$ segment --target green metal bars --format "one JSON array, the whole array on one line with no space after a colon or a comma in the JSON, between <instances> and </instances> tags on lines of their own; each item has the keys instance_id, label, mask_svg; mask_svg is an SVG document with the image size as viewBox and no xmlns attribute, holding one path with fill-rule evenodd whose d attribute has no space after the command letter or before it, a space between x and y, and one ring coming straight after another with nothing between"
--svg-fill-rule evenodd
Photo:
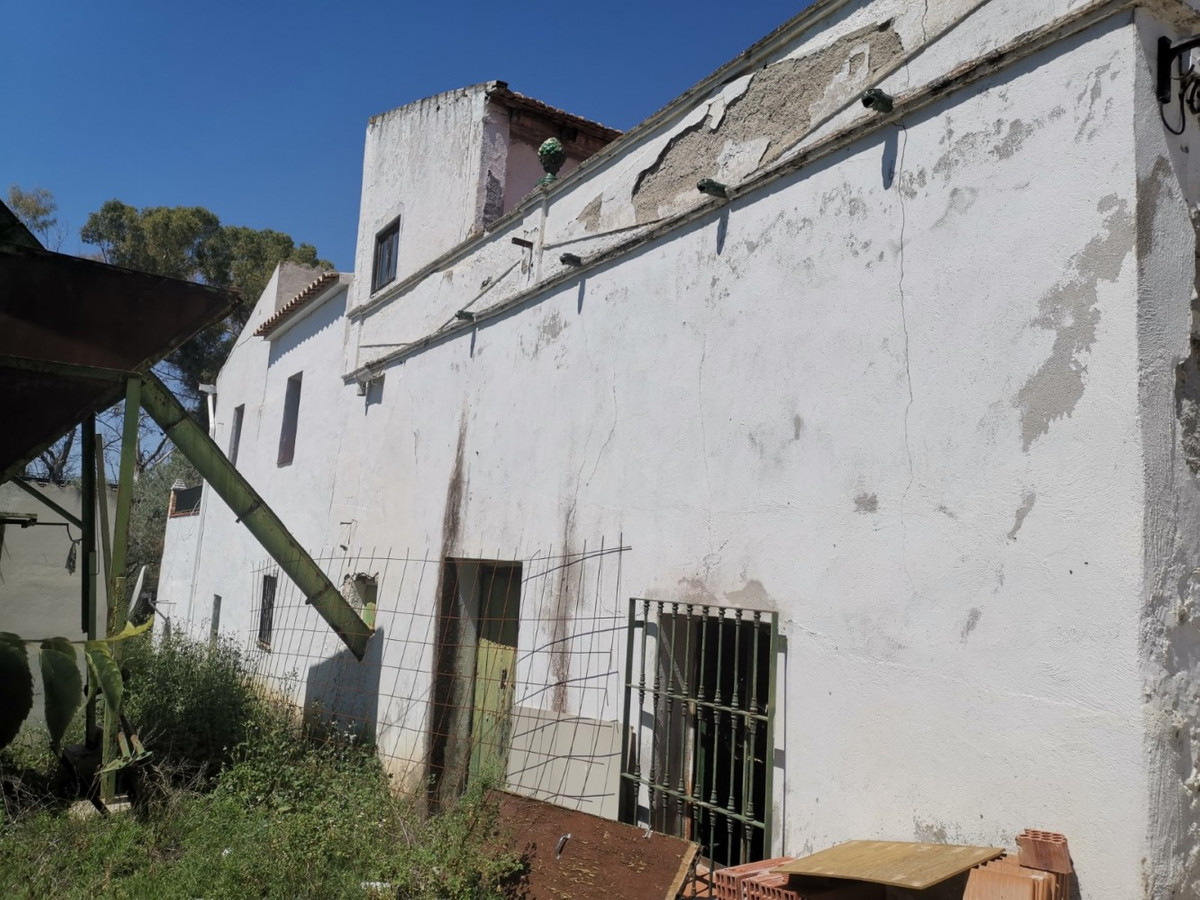
<instances>
[{"instance_id":1,"label":"green metal bars","mask_svg":"<svg viewBox=\"0 0 1200 900\"><path fill-rule=\"evenodd\" d=\"M630 599L625 682L625 734L635 733L633 745L623 749L623 819L701 843L702 853L717 865L733 865L770 856L772 844L771 821L774 757L774 717L779 621L776 613L700 604Z\"/></svg>"},{"instance_id":2,"label":"green metal bars","mask_svg":"<svg viewBox=\"0 0 1200 900\"><path fill-rule=\"evenodd\" d=\"M199 473L237 516L239 520L271 555L356 657L362 660L372 631L264 501L230 463L208 434L195 423L166 386L150 372L142 375L141 404L177 447L193 464Z\"/></svg>"}]
</instances>

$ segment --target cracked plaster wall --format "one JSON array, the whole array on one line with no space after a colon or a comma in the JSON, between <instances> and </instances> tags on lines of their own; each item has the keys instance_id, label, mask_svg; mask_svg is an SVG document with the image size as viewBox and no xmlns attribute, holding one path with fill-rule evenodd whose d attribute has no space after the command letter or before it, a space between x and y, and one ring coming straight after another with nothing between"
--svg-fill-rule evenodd
<instances>
[{"instance_id":1,"label":"cracked plaster wall","mask_svg":"<svg viewBox=\"0 0 1200 900\"><path fill-rule=\"evenodd\" d=\"M1139 351L1146 495L1145 556L1141 642L1150 808L1144 876L1146 897L1200 898L1200 632L1197 599L1200 594L1200 484L1197 480L1195 401L1197 394L1196 239L1192 221L1200 198L1194 161L1200 124L1193 116L1182 136L1169 135L1160 122L1156 104L1147 103L1136 116L1138 189ZM1164 27L1147 13L1138 12L1139 91L1151 93L1155 43Z\"/></svg>"},{"instance_id":2,"label":"cracked plaster wall","mask_svg":"<svg viewBox=\"0 0 1200 900\"><path fill-rule=\"evenodd\" d=\"M407 359L390 401L423 431L412 460L392 461L393 441L363 448L360 471L388 468L414 505L400 530L420 546L423 500L442 465L457 410L469 410L470 493L461 524L461 542L529 554L619 535L635 549L621 558L623 595L779 609L789 641L782 692L776 810L784 850L793 854L864 834L908 840L934 830L958 841L1011 843L1012 835L1039 821L1070 833L1086 897L1127 900L1140 890L1146 821L1137 644L1140 552L1135 542L1144 510L1138 432L1132 143L1132 42L1127 24L1114 22L1032 58L744 201L740 201L473 333ZM561 587L541 600L571 630L598 612ZM591 716L594 699L550 690L544 704ZM571 660L539 661L528 677L559 681ZM363 528L398 530L370 511ZM1125 834L1094 827L1097 820L1128 823Z\"/></svg>"},{"instance_id":3,"label":"cracked plaster wall","mask_svg":"<svg viewBox=\"0 0 1200 900\"><path fill-rule=\"evenodd\" d=\"M462 338L444 342L388 371L383 403L368 412L344 399L328 406L330 432L349 436L326 462L336 473L328 520L354 519L361 540L394 547L440 547L449 476L460 433L466 484L457 543L526 557L618 537L634 549L622 557L621 595L777 609L789 644L780 671L775 815L781 852L800 853L861 836L1008 844L1021 828L1049 826L1069 833L1085 898L1128 900L1189 876L1193 807L1179 802L1191 751L1171 749L1166 697L1176 698L1186 727L1192 638L1160 615L1189 593L1191 537L1173 544L1192 512L1146 518L1150 496L1172 497L1186 466L1163 445L1146 455L1162 478L1148 495L1143 443L1175 428L1175 369L1188 353L1177 315L1158 320L1155 303L1177 287L1165 241L1140 264L1147 218L1132 159L1137 55L1127 18L1091 29L652 244ZM666 129L554 202L603 227L633 221L617 210L674 131ZM616 683L608 692L548 692L543 704L578 715L618 716ZM564 585L537 601L562 612L563 629L624 610L601 608ZM441 303L472 295L491 274L438 273ZM466 263L511 264L519 219ZM994 2L988 21L1027 24L1032 5ZM855 28L886 20L896 4L852 4ZM572 673L570 660L544 659L521 671L531 680ZM1149 217L1155 235L1175 228L1170 209ZM999 31L966 28L964 38L995 43ZM729 84L725 117L747 85Z\"/></svg>"}]
</instances>

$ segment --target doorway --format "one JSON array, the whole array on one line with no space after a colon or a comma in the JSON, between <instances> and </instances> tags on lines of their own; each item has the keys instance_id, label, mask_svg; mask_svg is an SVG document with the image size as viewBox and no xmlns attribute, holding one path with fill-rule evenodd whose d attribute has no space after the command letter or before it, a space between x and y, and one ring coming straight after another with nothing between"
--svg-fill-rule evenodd
<instances>
[{"instance_id":1,"label":"doorway","mask_svg":"<svg viewBox=\"0 0 1200 900\"><path fill-rule=\"evenodd\" d=\"M516 661L520 616L521 563L485 560L447 559L444 565L435 660L430 742L430 799L436 807L460 795L470 780L488 777L504 783L511 732L511 715L516 679Z\"/></svg>"}]
</instances>

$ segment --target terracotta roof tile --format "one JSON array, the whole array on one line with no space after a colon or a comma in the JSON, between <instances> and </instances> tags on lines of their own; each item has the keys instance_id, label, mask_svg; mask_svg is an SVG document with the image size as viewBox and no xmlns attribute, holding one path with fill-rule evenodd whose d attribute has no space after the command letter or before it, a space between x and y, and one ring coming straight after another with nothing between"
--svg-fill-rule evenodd
<instances>
[{"instance_id":1,"label":"terracotta roof tile","mask_svg":"<svg viewBox=\"0 0 1200 900\"><path fill-rule=\"evenodd\" d=\"M255 336L267 337L287 320L297 313L312 300L318 296L340 279L340 273L333 271L323 272L317 279L310 283L263 322L254 333Z\"/></svg>"}]
</instances>

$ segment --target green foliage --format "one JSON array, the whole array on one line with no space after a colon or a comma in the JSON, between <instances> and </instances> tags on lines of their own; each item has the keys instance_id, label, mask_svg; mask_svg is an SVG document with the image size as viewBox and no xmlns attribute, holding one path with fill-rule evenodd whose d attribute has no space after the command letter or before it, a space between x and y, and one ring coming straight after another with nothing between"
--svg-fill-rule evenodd
<instances>
[{"instance_id":1,"label":"green foliage","mask_svg":"<svg viewBox=\"0 0 1200 900\"><path fill-rule=\"evenodd\" d=\"M228 764L207 793L174 788L140 815L83 818L47 809L0 822L0 897L95 896L190 898L294 897L359 898L374 896L463 900L506 896L504 884L522 868L516 855L504 849L508 836L499 831L497 806L484 784L476 784L460 802L436 817L425 819L414 801L395 795L373 749L341 733L306 729L288 707L254 694L240 656L229 647L171 641L156 648L140 640L125 644L131 676L126 709L148 735L151 720L162 726L201 729L210 716L243 736L225 757ZM161 732L153 741L156 759L171 764L172 745ZM388 884L384 892L368 893L363 882Z\"/></svg>"},{"instance_id":2,"label":"green foliage","mask_svg":"<svg viewBox=\"0 0 1200 900\"><path fill-rule=\"evenodd\" d=\"M89 693L93 697L102 692L105 703L114 716L119 716L121 710L124 687L121 671L106 643L98 640L85 642L85 654L90 675L89 682Z\"/></svg>"},{"instance_id":3,"label":"green foliage","mask_svg":"<svg viewBox=\"0 0 1200 900\"><path fill-rule=\"evenodd\" d=\"M199 383L212 383L277 264L284 260L332 269L331 262L319 259L312 244L296 245L291 236L274 230L222 225L216 215L203 207L149 207L138 209L114 199L106 202L90 216L81 231L81 240L99 248L105 262L160 275L196 281L240 292L241 300L227 321L211 326L174 351L168 359L193 393Z\"/></svg>"},{"instance_id":4,"label":"green foliage","mask_svg":"<svg viewBox=\"0 0 1200 900\"><path fill-rule=\"evenodd\" d=\"M144 471L133 484L130 509L129 542L127 552L127 572L130 576L144 565L148 567L147 585L153 588L157 583L163 549L170 488L178 480L187 485L200 484L201 478L195 469L182 453L172 452L165 461Z\"/></svg>"},{"instance_id":5,"label":"green foliage","mask_svg":"<svg viewBox=\"0 0 1200 900\"><path fill-rule=\"evenodd\" d=\"M51 730L51 743L55 749L71 719L71 714L66 712L68 706L73 713L80 706L82 699L82 684L76 672L73 678L65 672L67 666L74 668L74 650L66 637L43 640L40 647L42 676L50 675L44 695L46 719ZM27 641L14 634L0 631L0 685L11 701L0 705L0 751L13 741L32 708L32 677L25 645ZM121 633L105 639L85 642L85 656L91 677L89 681L89 693L92 698L102 691L106 704L116 717L120 714L124 688L122 674L112 656L111 645L141 635L150 628L152 621L148 621L139 626L128 625Z\"/></svg>"},{"instance_id":6,"label":"green foliage","mask_svg":"<svg viewBox=\"0 0 1200 900\"><path fill-rule=\"evenodd\" d=\"M45 717L52 750L57 751L66 732L81 702L83 688L74 647L68 640L61 638L51 638L41 644L40 662L45 698Z\"/></svg>"},{"instance_id":7,"label":"green foliage","mask_svg":"<svg viewBox=\"0 0 1200 900\"><path fill-rule=\"evenodd\" d=\"M32 708L33 698L33 684L25 645L18 636L7 632L0 632L0 685L3 685L4 702L0 704L0 748L7 746L17 735L23 722Z\"/></svg>"},{"instance_id":8,"label":"green foliage","mask_svg":"<svg viewBox=\"0 0 1200 900\"><path fill-rule=\"evenodd\" d=\"M130 674L125 710L147 746L161 759L167 758L180 775L209 783L232 758L234 750L246 740L249 728L260 727L269 716L245 672L242 655L232 643L221 641L206 645L176 635L152 645L148 639L128 642L122 659Z\"/></svg>"},{"instance_id":9,"label":"green foliage","mask_svg":"<svg viewBox=\"0 0 1200 900\"><path fill-rule=\"evenodd\" d=\"M56 214L58 205L53 195L49 190L35 186L27 191L14 184L9 187L5 202L21 222L47 247L52 250L59 250L65 237L65 231L60 227Z\"/></svg>"}]
</instances>

